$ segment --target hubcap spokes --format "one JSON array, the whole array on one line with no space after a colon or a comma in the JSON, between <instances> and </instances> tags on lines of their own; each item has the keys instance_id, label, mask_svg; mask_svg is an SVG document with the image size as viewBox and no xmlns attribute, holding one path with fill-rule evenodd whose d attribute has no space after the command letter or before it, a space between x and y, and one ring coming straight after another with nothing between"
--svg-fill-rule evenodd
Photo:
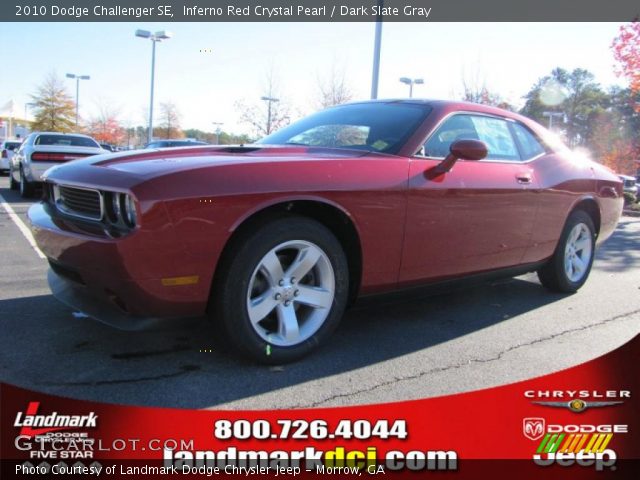
<instances>
[{"instance_id":1,"label":"hubcap spokes","mask_svg":"<svg viewBox=\"0 0 640 480\"><path fill-rule=\"evenodd\" d=\"M290 241L279 245L265 255L256 268L250 280L247 295L247 311L253 328L265 341L280 346L290 346L298 344L310 337L321 327L330 312L334 297L335 283L334 273L329 258L319 247L307 241Z\"/></svg>"},{"instance_id":2,"label":"hubcap spokes","mask_svg":"<svg viewBox=\"0 0 640 480\"><path fill-rule=\"evenodd\" d=\"M573 282L579 282L585 275L590 262L593 249L591 233L588 227L585 224L581 223L573 227L569 235L565 249L564 264L565 272L568 278Z\"/></svg>"}]
</instances>

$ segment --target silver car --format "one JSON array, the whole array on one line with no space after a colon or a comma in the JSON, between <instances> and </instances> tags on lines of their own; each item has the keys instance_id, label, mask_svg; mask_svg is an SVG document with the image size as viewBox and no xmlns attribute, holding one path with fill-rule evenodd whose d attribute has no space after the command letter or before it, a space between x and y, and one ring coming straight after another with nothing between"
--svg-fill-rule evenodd
<instances>
[{"instance_id":1,"label":"silver car","mask_svg":"<svg viewBox=\"0 0 640 480\"><path fill-rule=\"evenodd\" d=\"M1 142L0 145L0 171L9 171L9 164L10 160L14 153L19 147L22 141L21 139L17 139L13 140L9 139Z\"/></svg>"},{"instance_id":2,"label":"silver car","mask_svg":"<svg viewBox=\"0 0 640 480\"><path fill-rule=\"evenodd\" d=\"M22 197L27 198L32 196L36 185L41 182L41 177L44 172L51 167L75 159L108 152L102 149L94 139L86 135L49 132L34 132L27 137L24 142L9 161L9 168L10 186L13 191L19 189Z\"/></svg>"}]
</instances>

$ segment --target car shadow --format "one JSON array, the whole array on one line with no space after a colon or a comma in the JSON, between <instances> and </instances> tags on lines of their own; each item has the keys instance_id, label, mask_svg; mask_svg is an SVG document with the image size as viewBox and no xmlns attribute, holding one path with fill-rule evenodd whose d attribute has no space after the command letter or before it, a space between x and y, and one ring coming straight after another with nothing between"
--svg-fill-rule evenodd
<instances>
[{"instance_id":1,"label":"car shadow","mask_svg":"<svg viewBox=\"0 0 640 480\"><path fill-rule=\"evenodd\" d=\"M349 310L342 323L329 342L316 352L298 362L280 367L260 366L240 358L219 343L217 330L206 321L185 324L178 320L170 328L144 332L122 332L82 317L48 295L0 300L4 335L0 343L0 375L3 381L42 392L82 399L139 405L192 408L215 406L369 366L431 347L503 322L509 322L519 315L559 300L565 296L549 293L530 277L519 277L434 296L396 299L388 298Z\"/></svg>"},{"instance_id":2,"label":"car shadow","mask_svg":"<svg viewBox=\"0 0 640 480\"><path fill-rule=\"evenodd\" d=\"M638 234L629 227L632 221L637 221L637 219L632 220L631 217L622 217L617 227L615 234L606 241L603 247L599 248L596 255L596 259L594 263L594 269L610 272L620 272L640 267L640 252L638 249Z\"/></svg>"},{"instance_id":3,"label":"car shadow","mask_svg":"<svg viewBox=\"0 0 640 480\"><path fill-rule=\"evenodd\" d=\"M11 190L8 186L8 178L6 187L0 187L0 195L8 202L12 204L30 204L39 201L42 194L42 190L40 187L36 187L34 194L32 198L22 198L19 192Z\"/></svg>"}]
</instances>

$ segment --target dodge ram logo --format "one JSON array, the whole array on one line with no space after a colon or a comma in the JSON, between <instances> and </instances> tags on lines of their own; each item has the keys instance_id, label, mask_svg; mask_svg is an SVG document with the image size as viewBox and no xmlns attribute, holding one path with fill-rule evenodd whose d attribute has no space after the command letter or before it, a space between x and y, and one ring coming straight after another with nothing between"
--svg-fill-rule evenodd
<instances>
[{"instance_id":1,"label":"dodge ram logo","mask_svg":"<svg viewBox=\"0 0 640 480\"><path fill-rule=\"evenodd\" d=\"M545 429L545 418L523 418L523 435L531 440L536 440L540 438L544 435Z\"/></svg>"}]
</instances>

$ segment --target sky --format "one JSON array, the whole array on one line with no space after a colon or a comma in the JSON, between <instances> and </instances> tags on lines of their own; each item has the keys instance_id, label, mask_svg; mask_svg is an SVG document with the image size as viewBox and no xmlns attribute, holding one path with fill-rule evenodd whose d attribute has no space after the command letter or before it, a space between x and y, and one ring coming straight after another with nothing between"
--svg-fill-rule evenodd
<instances>
[{"instance_id":1,"label":"sky","mask_svg":"<svg viewBox=\"0 0 640 480\"><path fill-rule=\"evenodd\" d=\"M279 82L278 96L289 103L295 117L317 110L318 80L333 68L344 73L355 100L370 98L375 23L5 23L0 26L0 42L4 67L0 76L0 106L14 99L16 116L24 117L24 104L49 72L90 75L91 79L80 84L80 116L87 119L96 114L100 105L112 105L125 125L145 125L148 113L150 86L151 42L134 36L135 29L170 30L174 38L157 45L155 105L168 100L175 103L182 116L181 127L214 131L213 122L223 122L222 130L238 133L251 133L251 127L241 123L235 104L238 100L259 104L264 88L266 72L272 67ZM522 106L522 97L540 77L546 75L555 67L589 69L602 86L624 85L624 81L616 76L610 46L620 24L613 23L426 23L387 23L383 24L379 98L400 98L408 96L408 87L397 80L403 76L424 79L425 84L414 87L414 97L446 99L461 98L463 77L470 81L475 78L516 106ZM75 97L75 80L65 79L71 94Z\"/></svg>"}]
</instances>

